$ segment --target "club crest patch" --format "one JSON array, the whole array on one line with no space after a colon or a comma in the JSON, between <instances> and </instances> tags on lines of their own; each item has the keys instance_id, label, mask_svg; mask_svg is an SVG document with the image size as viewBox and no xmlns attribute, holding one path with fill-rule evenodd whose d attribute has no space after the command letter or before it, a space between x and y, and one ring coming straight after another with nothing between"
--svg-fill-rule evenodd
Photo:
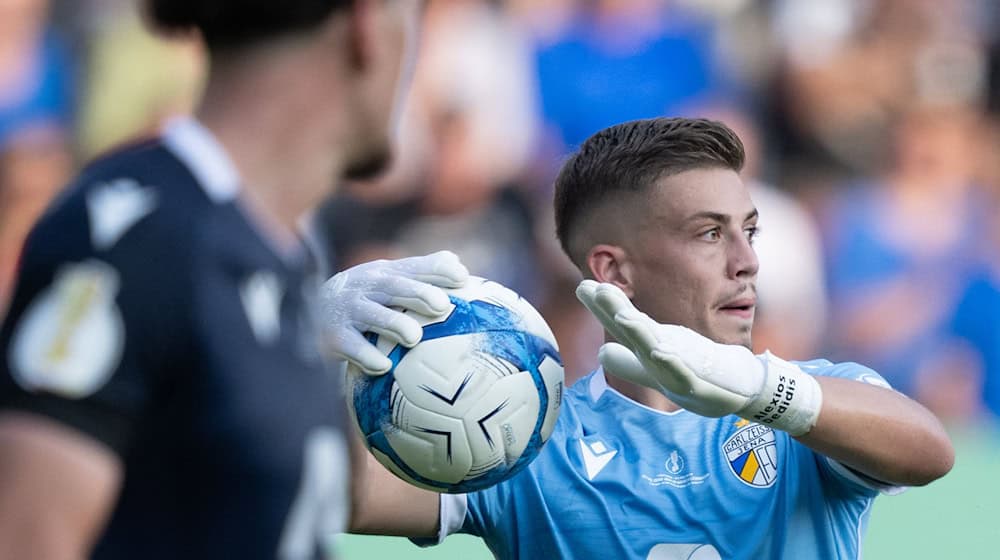
<instances>
[{"instance_id":1,"label":"club crest patch","mask_svg":"<svg viewBox=\"0 0 1000 560\"><path fill-rule=\"evenodd\" d=\"M51 286L40 293L28 307L16 328L10 348L8 358L13 378L27 391L47 391L71 398L83 398L99 390L108 380L120 361L124 343L124 325L115 301L119 288L118 272L106 263L92 260L68 265L58 270Z\"/></svg>"},{"instance_id":2,"label":"club crest patch","mask_svg":"<svg viewBox=\"0 0 1000 560\"><path fill-rule=\"evenodd\" d=\"M778 467L777 458L777 449L775 435L771 428L754 423L745 423L741 422L735 425L740 428L724 442L722 448L733 474L740 480L746 484L754 487L765 488L772 486L776 480Z\"/></svg>"}]
</instances>

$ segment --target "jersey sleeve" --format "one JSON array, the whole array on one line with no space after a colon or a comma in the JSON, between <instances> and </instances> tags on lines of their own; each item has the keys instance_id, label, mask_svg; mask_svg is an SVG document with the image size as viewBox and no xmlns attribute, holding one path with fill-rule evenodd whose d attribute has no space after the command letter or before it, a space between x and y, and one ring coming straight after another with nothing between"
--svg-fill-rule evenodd
<instances>
[{"instance_id":1,"label":"jersey sleeve","mask_svg":"<svg viewBox=\"0 0 1000 560\"><path fill-rule=\"evenodd\" d=\"M410 540L420 546L430 546L440 544L449 535L459 533L482 537L488 546L493 545L504 546L491 538L497 533L498 525L503 523L505 513L510 515L510 510L504 507L512 502L514 493L512 480L507 480L481 490L464 494L440 494L439 532L435 538L415 538Z\"/></svg>"},{"instance_id":2,"label":"jersey sleeve","mask_svg":"<svg viewBox=\"0 0 1000 560\"><path fill-rule=\"evenodd\" d=\"M466 494L440 494L439 532L436 537L410 539L416 544L423 547L440 544L448 535L460 533L483 537L489 533L486 525L490 523L491 515L496 515L498 493L507 487L507 484L501 483L485 489Z\"/></svg>"},{"instance_id":3,"label":"jersey sleeve","mask_svg":"<svg viewBox=\"0 0 1000 560\"><path fill-rule=\"evenodd\" d=\"M903 492L907 488L898 486L873 478L842 463L817 453L816 459L824 479L831 480L849 492L870 496L881 494L893 495ZM870 368L853 362L833 363L827 360L814 360L806 362L796 362L803 371L812 375L847 379L885 388L892 389L891 385L879 374Z\"/></svg>"},{"instance_id":4,"label":"jersey sleeve","mask_svg":"<svg viewBox=\"0 0 1000 560\"><path fill-rule=\"evenodd\" d=\"M466 520L468 509L468 496L464 494L439 494L439 528L437 536L422 538L410 538L411 542L422 547L434 546L440 544L447 536L460 532Z\"/></svg>"},{"instance_id":5,"label":"jersey sleeve","mask_svg":"<svg viewBox=\"0 0 1000 560\"><path fill-rule=\"evenodd\" d=\"M79 189L68 194L33 230L26 243L11 305L0 332L0 409L25 411L40 414L77 429L103 443L122 456L161 384L160 371L181 365L169 348L177 343L177 317L184 305L177 296L177 283L185 280L180 269L159 279L171 252L158 244L143 223L155 209L155 197L142 200L119 189L116 201L132 205L95 201L101 195ZM95 204L104 204L104 210L95 210ZM137 183L123 188L139 188Z\"/></svg>"}]
</instances>

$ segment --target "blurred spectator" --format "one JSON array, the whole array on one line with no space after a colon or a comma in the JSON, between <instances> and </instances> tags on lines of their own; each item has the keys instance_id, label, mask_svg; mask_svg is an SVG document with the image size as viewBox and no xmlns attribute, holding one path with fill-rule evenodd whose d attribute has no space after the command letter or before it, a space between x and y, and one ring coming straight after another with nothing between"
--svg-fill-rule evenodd
<instances>
[{"instance_id":1,"label":"blurred spectator","mask_svg":"<svg viewBox=\"0 0 1000 560\"><path fill-rule=\"evenodd\" d=\"M974 415L980 399L980 368L974 347L950 331L951 318L977 263L977 242L984 236L988 214L983 207L982 181L976 180L986 71L984 43L990 31L982 16L995 12L995 3L972 0L819 0L809 3L783 0L773 3L773 28L783 52L769 101L774 127L766 138L773 141L780 181L821 216L832 318L826 341L833 358L849 355L881 372L896 388L917 398L950 419Z\"/></svg>"},{"instance_id":2,"label":"blurred spectator","mask_svg":"<svg viewBox=\"0 0 1000 560\"><path fill-rule=\"evenodd\" d=\"M595 132L608 126L630 120L672 114L681 106L690 104L718 87L711 23L679 5L659 0L598 0L579 4L574 17L555 35L538 44L536 59L543 118L554 141L563 146L559 153L565 153Z\"/></svg>"},{"instance_id":3,"label":"blurred spectator","mask_svg":"<svg viewBox=\"0 0 1000 560\"><path fill-rule=\"evenodd\" d=\"M751 196L760 214L759 224L761 231L754 245L760 264L757 282L758 305L754 323L754 351L759 352L769 350L778 355L800 360L815 359L823 347L822 338L826 333L828 310L822 249L818 229L813 217L800 202L781 189L747 175L746 181L750 188Z\"/></svg>"},{"instance_id":4,"label":"blurred spectator","mask_svg":"<svg viewBox=\"0 0 1000 560\"><path fill-rule=\"evenodd\" d=\"M534 39L537 43L547 44L553 41L561 35L574 18L580 4L580 0L501 0L505 16L521 25Z\"/></svg>"},{"instance_id":5,"label":"blurred spectator","mask_svg":"<svg viewBox=\"0 0 1000 560\"><path fill-rule=\"evenodd\" d=\"M814 359L823 348L822 339L827 326L828 308L822 246L818 224L805 206L785 191L767 180L764 174L766 155L761 129L754 115L736 104L723 100L685 110L693 115L722 121L737 134L744 144L746 159L741 175L751 190L752 199L760 214L758 225L761 231L753 244L760 263L756 286L758 299L753 332L754 350L759 353L767 350L789 359Z\"/></svg>"},{"instance_id":6,"label":"blurred spectator","mask_svg":"<svg viewBox=\"0 0 1000 560\"><path fill-rule=\"evenodd\" d=\"M970 98L981 93L983 70L980 28L980 3L975 0L940 2L936 0L820 0L809 2L782 0L774 3L773 26L783 53L769 99L775 128L770 137L781 158L782 171L795 189L811 197L848 176L868 176L879 173L892 155L889 151L895 118L916 98L941 103Z\"/></svg>"},{"instance_id":7,"label":"blurred spectator","mask_svg":"<svg viewBox=\"0 0 1000 560\"><path fill-rule=\"evenodd\" d=\"M4 0L0 5L0 112L0 138L8 140L24 129L48 127L64 131L71 123L73 103L72 63L61 41L47 25L48 2L44 0Z\"/></svg>"},{"instance_id":8,"label":"blurred spectator","mask_svg":"<svg viewBox=\"0 0 1000 560\"><path fill-rule=\"evenodd\" d=\"M981 270L973 276L961 295L949 327L955 335L972 346L978 359L974 364L978 367L977 374L972 380L978 383L972 389L979 398L965 415L971 418L982 408L994 415L995 420L1000 418L1000 318L1000 262L994 257L991 261L987 261ZM995 249L1000 247L1000 231L995 231L992 240ZM993 230L1000 230L995 224Z\"/></svg>"},{"instance_id":9,"label":"blurred spectator","mask_svg":"<svg viewBox=\"0 0 1000 560\"><path fill-rule=\"evenodd\" d=\"M995 420L1000 420L1000 159L995 156L1000 143L1000 32L992 43L989 86L989 132L977 151L985 184L989 186L989 201L986 212L991 222L989 233L977 247L980 255L980 265L963 291L950 325L953 333L974 348L979 358L982 402L987 411L993 414ZM994 13L995 22L1000 28L1000 13Z\"/></svg>"},{"instance_id":10,"label":"blurred spectator","mask_svg":"<svg viewBox=\"0 0 1000 560\"><path fill-rule=\"evenodd\" d=\"M91 10L100 10L104 17L90 23L88 35L87 79L82 82L80 116L78 123L78 140L80 156L89 158L135 137L155 134L164 120L172 116L189 113L200 91L204 77L206 60L200 43L195 36L165 37L161 34L154 34L143 24L135 1L102 0Z\"/></svg>"},{"instance_id":11,"label":"blurred spectator","mask_svg":"<svg viewBox=\"0 0 1000 560\"><path fill-rule=\"evenodd\" d=\"M48 3L44 0L0 0L0 317L12 288L13 275L24 238L31 226L67 178L72 169L71 139L74 95L73 82L73 65L59 38L47 25Z\"/></svg>"},{"instance_id":12,"label":"blurred spectator","mask_svg":"<svg viewBox=\"0 0 1000 560\"><path fill-rule=\"evenodd\" d=\"M881 372L895 387L924 401L944 416L967 415L977 401L974 360L965 347L948 338L947 323L975 263L977 242L985 233L985 212L974 179L978 115L968 107L918 106L903 115L896 129L893 163L883 177L865 180L836 194L826 216L825 229L828 242L828 267L833 307L835 355L850 354Z\"/></svg>"},{"instance_id":13,"label":"blurred spectator","mask_svg":"<svg viewBox=\"0 0 1000 560\"><path fill-rule=\"evenodd\" d=\"M532 204L516 184L534 151L536 131L535 110L527 41L519 29L495 7L486 2L435 0L428 4L420 54L406 108L402 114L400 147L392 171L372 184L348 186L343 195L330 202L320 214L339 269L369 258L421 254L426 248L454 250L473 273L501 282L537 303L539 277L536 273Z\"/></svg>"}]
</instances>

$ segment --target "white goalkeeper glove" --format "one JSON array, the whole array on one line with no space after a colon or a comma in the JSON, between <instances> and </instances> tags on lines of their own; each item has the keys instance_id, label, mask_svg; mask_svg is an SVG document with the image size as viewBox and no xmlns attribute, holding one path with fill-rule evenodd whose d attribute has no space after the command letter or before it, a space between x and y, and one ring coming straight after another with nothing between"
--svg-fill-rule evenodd
<instances>
[{"instance_id":1,"label":"white goalkeeper glove","mask_svg":"<svg viewBox=\"0 0 1000 560\"><path fill-rule=\"evenodd\" d=\"M601 347L599 359L606 372L622 379L658 390L678 405L699 415L717 417L733 414L798 436L808 433L817 421L822 402L822 393L817 381L794 365L768 353L756 356L744 346L719 344L685 327L658 323L637 309L623 292L614 285L584 279L577 289L577 297L621 344L608 342Z\"/></svg>"},{"instance_id":2,"label":"white goalkeeper glove","mask_svg":"<svg viewBox=\"0 0 1000 560\"><path fill-rule=\"evenodd\" d=\"M361 264L338 273L324 283L321 290L321 306L325 348L335 356L350 361L370 375L377 375L387 372L392 365L390 360L362 335L366 332L373 332L411 348L422 338L422 327L415 319L405 314L405 310L432 317L443 314L451 308L447 293L441 288L455 288L463 286L470 274L455 254L449 251L441 251L429 255L392 260L379 260Z\"/></svg>"}]
</instances>

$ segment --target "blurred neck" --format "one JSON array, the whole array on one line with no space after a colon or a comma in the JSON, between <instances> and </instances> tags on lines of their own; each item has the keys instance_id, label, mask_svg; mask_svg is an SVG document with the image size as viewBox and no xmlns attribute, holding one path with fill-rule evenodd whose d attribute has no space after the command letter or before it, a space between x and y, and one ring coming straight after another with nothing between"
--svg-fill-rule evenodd
<instances>
[{"instance_id":1,"label":"blurred neck","mask_svg":"<svg viewBox=\"0 0 1000 560\"><path fill-rule=\"evenodd\" d=\"M338 91L317 87L308 66L309 59L296 50L304 47L292 45L247 53L238 60L225 60L213 68L197 116L225 148L243 180L241 195L258 213L287 233L294 231L301 216L319 204L333 189L342 166L342 158L335 139L341 138ZM315 91L325 89L325 97L318 97Z\"/></svg>"}]
</instances>

